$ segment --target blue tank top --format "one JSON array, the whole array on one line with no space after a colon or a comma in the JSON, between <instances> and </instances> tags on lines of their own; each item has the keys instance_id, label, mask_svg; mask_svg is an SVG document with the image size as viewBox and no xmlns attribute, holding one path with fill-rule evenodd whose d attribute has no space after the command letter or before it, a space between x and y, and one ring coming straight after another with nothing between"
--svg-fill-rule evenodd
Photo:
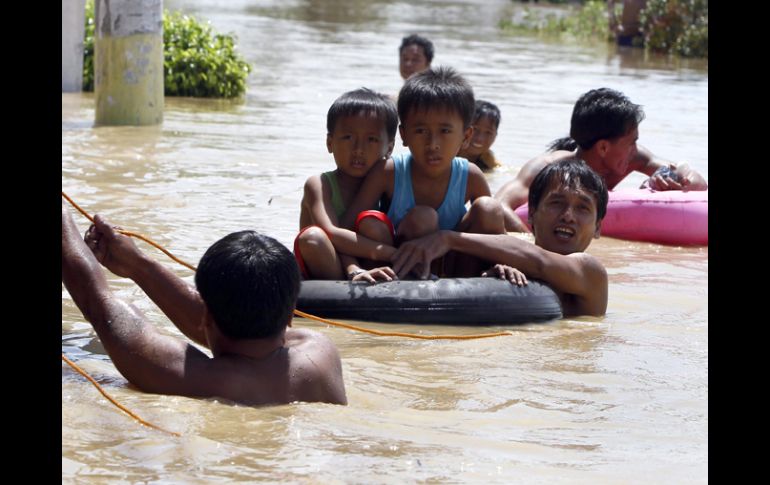
<instances>
[{"instance_id":1,"label":"blue tank top","mask_svg":"<svg viewBox=\"0 0 770 485\"><path fill-rule=\"evenodd\" d=\"M468 160L456 156L452 161L451 178L444 199L437 211L439 218L439 229L454 229L467 211L465 205L468 174ZM413 192L411 173L411 165L413 158L410 152L393 156L395 171L393 196L387 214L396 228L408 212L416 205Z\"/></svg>"}]
</instances>

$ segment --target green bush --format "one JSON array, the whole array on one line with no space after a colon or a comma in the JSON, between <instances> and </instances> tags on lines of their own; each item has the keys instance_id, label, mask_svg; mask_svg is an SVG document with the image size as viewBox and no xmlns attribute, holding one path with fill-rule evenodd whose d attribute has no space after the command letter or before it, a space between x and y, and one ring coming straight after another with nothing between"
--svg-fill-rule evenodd
<instances>
[{"instance_id":1,"label":"green bush","mask_svg":"<svg viewBox=\"0 0 770 485\"><path fill-rule=\"evenodd\" d=\"M641 28L645 41L646 48L655 51L678 54L684 57L708 57L708 0L650 0L640 14Z\"/></svg>"},{"instance_id":2,"label":"green bush","mask_svg":"<svg viewBox=\"0 0 770 485\"><path fill-rule=\"evenodd\" d=\"M550 35L564 39L595 40L605 41L610 38L610 34L605 2L600 0L588 0L584 5L576 7L569 6L565 15L559 15L551 13L541 14L535 9L524 8L523 21L518 24L508 20L502 20L499 25L504 30L512 32L523 31L535 31L541 34Z\"/></svg>"},{"instance_id":3,"label":"green bush","mask_svg":"<svg viewBox=\"0 0 770 485\"><path fill-rule=\"evenodd\" d=\"M190 16L164 11L163 18L164 44L164 93L168 96L180 96L230 98L241 96L246 91L246 79L252 67L235 52L235 41L232 35L213 34L210 26L202 24L194 18ZM90 91L94 89L93 78L94 4L90 0L86 4L86 27L84 43L84 60L83 91Z\"/></svg>"},{"instance_id":4,"label":"green bush","mask_svg":"<svg viewBox=\"0 0 770 485\"><path fill-rule=\"evenodd\" d=\"M95 29L94 14L94 0L87 0L85 4L85 24L84 47L83 78L83 91L94 91L94 70L93 66L94 46L94 33Z\"/></svg>"},{"instance_id":5,"label":"green bush","mask_svg":"<svg viewBox=\"0 0 770 485\"><path fill-rule=\"evenodd\" d=\"M684 57L708 57L708 0L649 0L640 13L640 22L645 48L653 51L677 54ZM614 41L614 36L609 29L606 1L590 0L576 9L570 7L564 15L548 14L538 14L536 9L524 8L522 21L516 23L508 19L501 20L499 25L503 30L514 33L532 31L561 38L588 40ZM622 2L618 2L615 7L620 11Z\"/></svg>"}]
</instances>

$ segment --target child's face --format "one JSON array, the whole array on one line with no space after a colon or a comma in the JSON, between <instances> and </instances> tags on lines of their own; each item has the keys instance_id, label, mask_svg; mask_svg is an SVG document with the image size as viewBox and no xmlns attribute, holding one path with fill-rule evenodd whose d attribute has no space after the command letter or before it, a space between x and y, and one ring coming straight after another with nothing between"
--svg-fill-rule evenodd
<instances>
[{"instance_id":1,"label":"child's face","mask_svg":"<svg viewBox=\"0 0 770 485\"><path fill-rule=\"evenodd\" d=\"M488 151L496 139L497 133L497 128L492 120L488 116L483 116L472 124L473 130L472 137L468 146L463 152L472 158L476 158Z\"/></svg>"},{"instance_id":2,"label":"child's face","mask_svg":"<svg viewBox=\"0 0 770 485\"><path fill-rule=\"evenodd\" d=\"M417 169L432 176L441 175L451 168L451 161L458 153L460 149L466 147L470 139L472 128L464 129L462 120L459 114L452 110L440 109L429 109L427 110L413 110L408 113L399 128L404 145L410 148Z\"/></svg>"},{"instance_id":3,"label":"child's face","mask_svg":"<svg viewBox=\"0 0 770 485\"><path fill-rule=\"evenodd\" d=\"M425 70L430 66L424 52L424 49L420 46L416 44L412 44L403 48L400 54L400 64L399 62L400 73L403 79L407 79L413 74Z\"/></svg>"},{"instance_id":4,"label":"child's face","mask_svg":"<svg viewBox=\"0 0 770 485\"><path fill-rule=\"evenodd\" d=\"M547 250L565 255L583 251L587 248L594 237L598 237L599 231L599 224L597 220L597 209L595 197L591 193L580 187L576 189L570 189L564 186L560 180L551 182L547 188L545 196L541 199L535 211L529 213L529 221L534 233L537 245Z\"/></svg>"},{"instance_id":5,"label":"child's face","mask_svg":"<svg viewBox=\"0 0 770 485\"><path fill-rule=\"evenodd\" d=\"M340 117L336 122L333 133L327 135L327 147L329 152L333 154L337 167L346 174L358 178L364 177L376 162L388 157L393 148L394 141L389 140L384 120L374 115L362 113L357 115Z\"/></svg>"}]
</instances>

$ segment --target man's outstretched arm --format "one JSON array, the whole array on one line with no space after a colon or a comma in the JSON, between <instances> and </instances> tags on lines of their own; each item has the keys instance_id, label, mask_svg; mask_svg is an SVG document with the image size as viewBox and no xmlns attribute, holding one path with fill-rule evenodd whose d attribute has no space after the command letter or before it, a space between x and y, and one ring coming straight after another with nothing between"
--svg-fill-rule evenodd
<instances>
[{"instance_id":1,"label":"man's outstretched arm","mask_svg":"<svg viewBox=\"0 0 770 485\"><path fill-rule=\"evenodd\" d=\"M196 289L184 281L167 268L140 251L130 238L119 233L98 215L95 215L95 224L88 229L85 238L86 245L92 250L97 260L116 275L129 278L139 285L142 289L182 333L198 344L208 347L208 343L201 324L205 306Z\"/></svg>"},{"instance_id":2,"label":"man's outstretched arm","mask_svg":"<svg viewBox=\"0 0 770 485\"><path fill-rule=\"evenodd\" d=\"M443 230L402 244L393 258L393 269L400 275L406 274L415 267L429 268L432 261L452 250L477 257L493 263L500 263L515 267L528 277L542 280L559 293L572 295L577 301L576 312L580 314L601 316L606 312L608 279L606 271L596 259L585 253L575 253L568 255L553 253L514 236L465 233Z\"/></svg>"},{"instance_id":3,"label":"man's outstretched arm","mask_svg":"<svg viewBox=\"0 0 770 485\"><path fill-rule=\"evenodd\" d=\"M144 391L171 394L194 395L199 394L190 381L197 372L190 372L191 368L203 365L209 359L198 350L178 339L160 334L137 309L114 296L109 288L101 267L89 248L84 243L66 207L62 203L62 280L75 303L93 327L118 371L128 380Z\"/></svg>"},{"instance_id":4,"label":"man's outstretched arm","mask_svg":"<svg viewBox=\"0 0 770 485\"><path fill-rule=\"evenodd\" d=\"M656 156L644 147L639 146L636 155L632 161L632 167L636 170L651 176L642 184L641 188L649 187L655 190L683 190L702 191L708 189L708 185L704 177L686 163L675 164Z\"/></svg>"}]
</instances>

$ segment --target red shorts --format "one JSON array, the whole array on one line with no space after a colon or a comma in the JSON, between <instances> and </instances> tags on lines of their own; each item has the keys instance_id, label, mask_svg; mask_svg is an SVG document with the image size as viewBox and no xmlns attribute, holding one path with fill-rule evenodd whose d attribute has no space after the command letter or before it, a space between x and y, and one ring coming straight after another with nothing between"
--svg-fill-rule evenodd
<instances>
[{"instance_id":1,"label":"red shorts","mask_svg":"<svg viewBox=\"0 0 770 485\"><path fill-rule=\"evenodd\" d=\"M300 273L303 279L308 279L309 277L305 263L300 250L299 243L299 239L302 234L307 230L312 227L316 227L320 228L320 226L313 225L309 225L300 230L295 238L294 243L294 256L297 263L299 267Z\"/></svg>"},{"instance_id":2,"label":"red shorts","mask_svg":"<svg viewBox=\"0 0 770 485\"><path fill-rule=\"evenodd\" d=\"M309 274L307 270L306 265L302 256L299 244L299 238L305 231L312 227L317 227L323 230L320 226L314 225L310 225L301 229L295 238L294 243L294 256L299 268L301 275L303 279L309 279ZM384 212L373 210L369 210L360 212L355 222L354 231L358 233L358 228L360 221L367 217L372 217L386 224L393 237L395 236L392 223Z\"/></svg>"},{"instance_id":3,"label":"red shorts","mask_svg":"<svg viewBox=\"0 0 770 485\"><path fill-rule=\"evenodd\" d=\"M359 228L360 222L364 219L368 217L372 217L382 222L386 225L389 230L391 237L395 238L395 231L393 225L391 221L386 214L380 211L376 210L366 210L359 213L356 219L354 227L354 232L359 233Z\"/></svg>"}]
</instances>

